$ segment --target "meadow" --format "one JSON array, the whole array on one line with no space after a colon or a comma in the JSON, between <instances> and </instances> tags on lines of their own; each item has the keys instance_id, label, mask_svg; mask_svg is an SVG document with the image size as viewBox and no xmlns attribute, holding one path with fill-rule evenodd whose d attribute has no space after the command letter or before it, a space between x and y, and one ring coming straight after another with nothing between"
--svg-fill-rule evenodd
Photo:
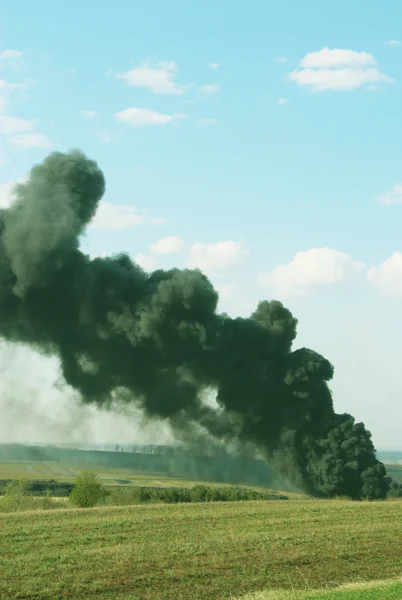
<instances>
[{"instance_id":1,"label":"meadow","mask_svg":"<svg viewBox=\"0 0 402 600\"><path fill-rule=\"evenodd\" d=\"M228 479L233 479L233 466L222 461L215 464L198 461L184 463L172 457L145 458L122 452L70 453L64 455L41 449L37 457L18 447L19 456L0 456L0 480L25 478L37 483L48 480L71 485L82 468L93 470L107 488L110 494L100 507L92 509L73 509L66 498L23 497L18 512L7 512L4 497L0 497L0 598L6 600L90 600L94 598L124 600L222 599L263 600L402 600L402 502L397 500L382 502L351 502L347 500L316 500L299 493L284 492L289 501L277 501L269 483L247 486L267 496L268 501L221 502L166 504L160 502L165 490L175 490L180 495L200 484L216 490L235 489ZM138 492L153 488L160 491L145 504L138 504ZM402 478L402 466L395 463L387 466L394 479ZM261 481L261 467L256 465L252 481ZM0 454L11 451L3 445ZM147 470L152 464L161 470ZM219 481L218 473L224 473L225 477Z\"/></svg>"},{"instance_id":2,"label":"meadow","mask_svg":"<svg viewBox=\"0 0 402 600\"><path fill-rule=\"evenodd\" d=\"M146 505L0 514L2 576L0 582L0 599L89 600L93 598L121 600L164 599L199 599L240 598L250 593L265 590L262 596L245 596L254 600L291 599L390 599L402 598L400 578L402 571L402 504L399 500L383 502L352 502L344 500L300 500L285 502L275 501L166 505ZM338 587L346 583L378 580L391 579L396 582L375 587L349 590Z\"/></svg>"}]
</instances>

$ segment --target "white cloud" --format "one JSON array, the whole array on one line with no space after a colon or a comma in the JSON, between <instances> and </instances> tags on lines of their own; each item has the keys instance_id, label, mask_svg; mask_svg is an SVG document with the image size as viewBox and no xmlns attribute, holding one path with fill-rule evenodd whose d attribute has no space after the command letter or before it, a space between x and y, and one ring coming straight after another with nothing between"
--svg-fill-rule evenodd
<instances>
[{"instance_id":1,"label":"white cloud","mask_svg":"<svg viewBox=\"0 0 402 600\"><path fill-rule=\"evenodd\" d=\"M93 110L86 110L84 109L80 111L80 114L85 118L89 119L93 119L97 117L97 112Z\"/></svg>"},{"instance_id":2,"label":"white cloud","mask_svg":"<svg viewBox=\"0 0 402 600\"><path fill-rule=\"evenodd\" d=\"M280 98L278 101L278 105L280 105L284 104L288 102L288 99L284 98Z\"/></svg>"},{"instance_id":3,"label":"white cloud","mask_svg":"<svg viewBox=\"0 0 402 600\"><path fill-rule=\"evenodd\" d=\"M380 195L375 199L380 203L386 205L402 203L402 183L396 183L391 189Z\"/></svg>"},{"instance_id":4,"label":"white cloud","mask_svg":"<svg viewBox=\"0 0 402 600\"><path fill-rule=\"evenodd\" d=\"M103 201L100 203L94 218L89 226L94 229L105 230L119 230L128 229L143 224L159 225L161 223L161 219L148 217L138 212L137 208L131 205L121 204L114 204Z\"/></svg>"},{"instance_id":5,"label":"white cloud","mask_svg":"<svg viewBox=\"0 0 402 600\"><path fill-rule=\"evenodd\" d=\"M200 243L200 242L195 243L190 247L189 254L187 261L187 266L191 268L198 268L202 270L216 271L220 271L233 266L243 263L249 254L242 244L231 240L209 244Z\"/></svg>"},{"instance_id":6,"label":"white cloud","mask_svg":"<svg viewBox=\"0 0 402 600\"><path fill-rule=\"evenodd\" d=\"M211 118L202 118L196 121L198 122L195 122L199 125L214 125L218 123L219 122L217 119Z\"/></svg>"},{"instance_id":7,"label":"white cloud","mask_svg":"<svg viewBox=\"0 0 402 600\"><path fill-rule=\"evenodd\" d=\"M170 115L161 113L148 109L132 107L119 112L114 115L117 120L130 126L137 127L155 125L164 125L179 119L186 118L186 115L182 113Z\"/></svg>"},{"instance_id":8,"label":"white cloud","mask_svg":"<svg viewBox=\"0 0 402 600\"><path fill-rule=\"evenodd\" d=\"M204 85L199 87L198 90L199 95L203 98L204 98L217 94L220 90L220 86L216 84L206 84Z\"/></svg>"},{"instance_id":9,"label":"white cloud","mask_svg":"<svg viewBox=\"0 0 402 600\"><path fill-rule=\"evenodd\" d=\"M378 268L370 268L367 272L367 280L375 285L386 295L398 297L402 297L402 253L396 251L392 256L388 257Z\"/></svg>"},{"instance_id":10,"label":"white cloud","mask_svg":"<svg viewBox=\"0 0 402 600\"><path fill-rule=\"evenodd\" d=\"M182 240L177 236L167 236L154 243L150 246L150 250L152 254L167 254L180 252L184 249L184 244Z\"/></svg>"},{"instance_id":11,"label":"white cloud","mask_svg":"<svg viewBox=\"0 0 402 600\"><path fill-rule=\"evenodd\" d=\"M144 88L149 90L156 94L169 94L180 95L186 93L190 86L178 85L174 80L177 73L177 64L173 61L161 61L153 65L148 61L139 66L134 68L122 74L117 74L116 78L124 80L127 85Z\"/></svg>"},{"instance_id":12,"label":"white cloud","mask_svg":"<svg viewBox=\"0 0 402 600\"><path fill-rule=\"evenodd\" d=\"M15 181L9 181L4 183L0 184L0 208L7 208L11 205L14 200L14 190L16 183Z\"/></svg>"},{"instance_id":13,"label":"white cloud","mask_svg":"<svg viewBox=\"0 0 402 600\"><path fill-rule=\"evenodd\" d=\"M52 146L52 144L48 138L44 135L40 133L27 133L25 134L13 135L8 138L10 143L14 146L20 149L31 149L35 148L40 149L48 148Z\"/></svg>"},{"instance_id":14,"label":"white cloud","mask_svg":"<svg viewBox=\"0 0 402 600\"><path fill-rule=\"evenodd\" d=\"M275 61L280 63L284 63L288 61L288 58L283 56L279 56L275 58Z\"/></svg>"},{"instance_id":15,"label":"white cloud","mask_svg":"<svg viewBox=\"0 0 402 600\"><path fill-rule=\"evenodd\" d=\"M268 274L264 274L259 277L260 284L284 295L293 295L300 296L309 294L316 285L326 285L344 282L363 271L365 267L363 263L356 262L346 254L330 248L314 248L304 252L298 252L290 263L277 266Z\"/></svg>"},{"instance_id":16,"label":"white cloud","mask_svg":"<svg viewBox=\"0 0 402 600\"><path fill-rule=\"evenodd\" d=\"M298 70L294 71L289 75L291 79L300 85L309 86L315 91L334 90L351 90L363 87L371 87L371 84L382 82L391 83L395 81L387 75L380 73L376 68L371 69L340 69L338 70L324 69L315 70L311 69Z\"/></svg>"},{"instance_id":17,"label":"white cloud","mask_svg":"<svg viewBox=\"0 0 402 600\"><path fill-rule=\"evenodd\" d=\"M5 49L0 52L0 60L3 61L13 60L21 58L23 53L20 51L13 49Z\"/></svg>"},{"instance_id":18,"label":"white cloud","mask_svg":"<svg viewBox=\"0 0 402 600\"><path fill-rule=\"evenodd\" d=\"M210 66L209 64L210 69L216 69L220 67L220 63L210 63Z\"/></svg>"},{"instance_id":19,"label":"white cloud","mask_svg":"<svg viewBox=\"0 0 402 600\"><path fill-rule=\"evenodd\" d=\"M24 133L33 131L36 121L23 119L16 117L4 115L0 115L0 133L4 135L11 135Z\"/></svg>"},{"instance_id":20,"label":"white cloud","mask_svg":"<svg viewBox=\"0 0 402 600\"><path fill-rule=\"evenodd\" d=\"M401 45L401 42L397 40L393 39L388 41L387 40L387 44L393 46L397 46Z\"/></svg>"},{"instance_id":21,"label":"white cloud","mask_svg":"<svg viewBox=\"0 0 402 600\"><path fill-rule=\"evenodd\" d=\"M44 148L49 148L52 144L45 135L34 131L37 120L28 120L8 115L0 115L0 134L7 136L9 143L15 147L21 149Z\"/></svg>"},{"instance_id":22,"label":"white cloud","mask_svg":"<svg viewBox=\"0 0 402 600\"><path fill-rule=\"evenodd\" d=\"M149 255L142 254L138 254L134 257L134 261L139 265L146 271L149 272L155 270L157 267L157 261L156 257Z\"/></svg>"},{"instance_id":23,"label":"white cloud","mask_svg":"<svg viewBox=\"0 0 402 600\"><path fill-rule=\"evenodd\" d=\"M375 67L376 61L371 54L364 52L357 52L345 49L332 49L325 47L319 51L308 53L301 61L301 68L290 72L289 79L300 85L311 87L313 91L336 90L351 90L363 87L367 89L372 89L374 84L382 82L392 83L395 79L382 73Z\"/></svg>"},{"instance_id":24,"label":"white cloud","mask_svg":"<svg viewBox=\"0 0 402 600\"><path fill-rule=\"evenodd\" d=\"M245 292L244 288L236 285L218 282L220 283L214 283L214 286L219 295L218 312L224 312L233 317L248 317L255 309L256 305L255 298L253 298L244 293Z\"/></svg>"},{"instance_id":25,"label":"white cloud","mask_svg":"<svg viewBox=\"0 0 402 600\"><path fill-rule=\"evenodd\" d=\"M308 53L302 60L300 64L304 68L318 68L320 69L344 67L361 67L372 66L376 64L375 58L371 54L364 52L358 52L350 50L337 48L333 49L325 47L319 51Z\"/></svg>"}]
</instances>

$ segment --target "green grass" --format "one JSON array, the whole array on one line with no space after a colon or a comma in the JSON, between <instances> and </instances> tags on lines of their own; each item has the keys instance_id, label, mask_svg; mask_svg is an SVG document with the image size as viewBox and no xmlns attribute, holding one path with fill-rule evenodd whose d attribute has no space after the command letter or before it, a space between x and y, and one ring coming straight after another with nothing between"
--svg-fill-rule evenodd
<instances>
[{"instance_id":1,"label":"green grass","mask_svg":"<svg viewBox=\"0 0 402 600\"><path fill-rule=\"evenodd\" d=\"M0 513L22 512L33 511L40 511L65 508L67 499L57 499L45 497L23 496L17 499L15 498L10 498L0 497Z\"/></svg>"},{"instance_id":2,"label":"green grass","mask_svg":"<svg viewBox=\"0 0 402 600\"><path fill-rule=\"evenodd\" d=\"M366 589L363 595L342 596L345 590L322 592L349 582L401 577L402 569L402 505L400 501L362 503L328 501L210 503L202 504L157 505L34 512L0 515L1 548L0 559L0 598L26 600L148 600L192 600L230 598L261 590L272 591L264 600L302 598L329 600L370 598ZM393 599L400 597L395 589L372 598ZM297 596L298 589L311 595Z\"/></svg>"},{"instance_id":3,"label":"green grass","mask_svg":"<svg viewBox=\"0 0 402 600\"><path fill-rule=\"evenodd\" d=\"M348 584L341 586L334 590L304 591L294 591L288 592L280 590L270 591L253 594L246 594L237 600L402 600L402 577L397 580L391 580L375 582L368 582L353 584Z\"/></svg>"}]
</instances>

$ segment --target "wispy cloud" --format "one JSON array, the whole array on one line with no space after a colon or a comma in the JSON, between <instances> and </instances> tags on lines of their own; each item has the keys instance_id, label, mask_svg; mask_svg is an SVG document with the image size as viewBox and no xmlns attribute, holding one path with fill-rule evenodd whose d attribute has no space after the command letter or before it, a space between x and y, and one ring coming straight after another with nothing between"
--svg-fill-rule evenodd
<instances>
[{"instance_id":1,"label":"wispy cloud","mask_svg":"<svg viewBox=\"0 0 402 600\"><path fill-rule=\"evenodd\" d=\"M36 126L39 122L39 119L26 119L5 113L9 107L11 94L19 90L25 89L29 84L25 83L21 84L11 84L4 80L0 80L0 134L4 136L11 145L19 149L47 148L52 145L46 136L36 131ZM12 59L19 58L22 53L15 50L5 50L0 53L0 61L3 59Z\"/></svg>"},{"instance_id":2,"label":"wispy cloud","mask_svg":"<svg viewBox=\"0 0 402 600\"><path fill-rule=\"evenodd\" d=\"M134 206L126 204L115 204L103 201L99 205L96 214L89 227L93 229L114 231L129 229L139 225L147 224L152 225L159 225L163 223L163 219L150 217L139 212L139 210Z\"/></svg>"},{"instance_id":3,"label":"wispy cloud","mask_svg":"<svg viewBox=\"0 0 402 600\"><path fill-rule=\"evenodd\" d=\"M215 95L220 91L220 86L216 84L206 84L201 86L197 89L199 96L204 99L210 96Z\"/></svg>"},{"instance_id":4,"label":"wispy cloud","mask_svg":"<svg viewBox=\"0 0 402 600\"><path fill-rule=\"evenodd\" d=\"M93 119L97 117L97 112L98 111L82 109L84 110L80 110L80 114L85 118L89 119Z\"/></svg>"},{"instance_id":5,"label":"wispy cloud","mask_svg":"<svg viewBox=\"0 0 402 600\"><path fill-rule=\"evenodd\" d=\"M244 248L243 244L230 240L210 244L198 242L194 243L187 243L178 236L167 236L150 245L147 254L140 254L135 257L135 261L142 266L146 270L150 270L155 269L159 261L158 257L174 254L184 253L184 263L187 267L192 269L196 268L219 277L223 276L228 269L237 267L243 263L249 255L249 251Z\"/></svg>"},{"instance_id":6,"label":"wispy cloud","mask_svg":"<svg viewBox=\"0 0 402 600\"><path fill-rule=\"evenodd\" d=\"M134 127L139 127L155 125L165 125L179 119L187 118L187 115L180 113L171 115L158 112L153 110L142 108L131 107L117 113L115 113L115 117L118 121Z\"/></svg>"},{"instance_id":7,"label":"wispy cloud","mask_svg":"<svg viewBox=\"0 0 402 600\"><path fill-rule=\"evenodd\" d=\"M382 194L379 195L374 199L378 202L385 205L398 204L402 204L402 183L396 183L391 189Z\"/></svg>"},{"instance_id":8,"label":"wispy cloud","mask_svg":"<svg viewBox=\"0 0 402 600\"><path fill-rule=\"evenodd\" d=\"M178 70L175 61L160 61L153 65L151 62L147 61L141 65L121 74L117 74L116 78L124 80L127 85L148 89L156 94L164 94L181 95L185 93L190 89L191 85L179 85L174 81Z\"/></svg>"},{"instance_id":9,"label":"wispy cloud","mask_svg":"<svg viewBox=\"0 0 402 600\"><path fill-rule=\"evenodd\" d=\"M17 90L25 88L27 86L24 84L11 84L4 80L0 79L0 113L4 111L7 107L9 103L9 99L13 92L17 91Z\"/></svg>"},{"instance_id":10,"label":"wispy cloud","mask_svg":"<svg viewBox=\"0 0 402 600\"><path fill-rule=\"evenodd\" d=\"M283 56L279 56L274 59L276 61L274 62L282 63L286 63L288 60L288 58Z\"/></svg>"},{"instance_id":11,"label":"wispy cloud","mask_svg":"<svg viewBox=\"0 0 402 600\"><path fill-rule=\"evenodd\" d=\"M19 84L9 83L8 82L4 80L0 80L0 93L9 93L18 89L23 89L21 88L27 87L23 84Z\"/></svg>"},{"instance_id":12,"label":"wispy cloud","mask_svg":"<svg viewBox=\"0 0 402 600\"><path fill-rule=\"evenodd\" d=\"M103 142L107 143L112 141L112 138L108 131L100 129L97 133L99 137Z\"/></svg>"},{"instance_id":13,"label":"wispy cloud","mask_svg":"<svg viewBox=\"0 0 402 600\"><path fill-rule=\"evenodd\" d=\"M243 263L250 253L244 248L243 244L232 240L228 240L220 242L208 244L198 242L191 245L189 251L189 256L187 260L187 265L191 268L199 268L202 270L218 272Z\"/></svg>"},{"instance_id":14,"label":"wispy cloud","mask_svg":"<svg viewBox=\"0 0 402 600\"><path fill-rule=\"evenodd\" d=\"M388 45L395 46L400 46L401 44L401 42L395 39L391 39L386 42Z\"/></svg>"},{"instance_id":15,"label":"wispy cloud","mask_svg":"<svg viewBox=\"0 0 402 600\"><path fill-rule=\"evenodd\" d=\"M201 118L196 121L196 124L199 125L203 126L204 125L214 125L218 123L219 122L217 119L211 118Z\"/></svg>"},{"instance_id":16,"label":"wispy cloud","mask_svg":"<svg viewBox=\"0 0 402 600\"><path fill-rule=\"evenodd\" d=\"M374 85L382 82L387 83L394 83L394 78L380 72L376 65L376 61L372 54L344 49L324 47L320 50L306 54L300 63L301 68L290 72L289 79L302 86L308 86L314 91L336 90L343 91L361 88L372 89Z\"/></svg>"},{"instance_id":17,"label":"wispy cloud","mask_svg":"<svg viewBox=\"0 0 402 600\"><path fill-rule=\"evenodd\" d=\"M41 149L50 148L52 145L51 141L44 135L40 133L24 133L26 134L13 135L8 138L10 143L15 147L21 149Z\"/></svg>"},{"instance_id":18,"label":"wispy cloud","mask_svg":"<svg viewBox=\"0 0 402 600\"><path fill-rule=\"evenodd\" d=\"M0 115L0 133L4 135L8 135L19 134L33 131L38 120L28 120L12 116L4 115Z\"/></svg>"},{"instance_id":19,"label":"wispy cloud","mask_svg":"<svg viewBox=\"0 0 402 600\"><path fill-rule=\"evenodd\" d=\"M284 98L280 98L278 101L278 105L280 105L284 104L288 102L288 99Z\"/></svg>"},{"instance_id":20,"label":"wispy cloud","mask_svg":"<svg viewBox=\"0 0 402 600\"><path fill-rule=\"evenodd\" d=\"M35 127L38 121L39 120L29 120L7 115L0 115L0 134L5 135L11 145L19 149L49 148L52 144L45 135L35 132Z\"/></svg>"},{"instance_id":21,"label":"wispy cloud","mask_svg":"<svg viewBox=\"0 0 402 600\"><path fill-rule=\"evenodd\" d=\"M220 63L216 62L217 63L210 63L209 68L212 69L216 69L220 67L221 66Z\"/></svg>"},{"instance_id":22,"label":"wispy cloud","mask_svg":"<svg viewBox=\"0 0 402 600\"><path fill-rule=\"evenodd\" d=\"M184 243L182 239L177 236L167 236L154 243L150 246L150 252L153 254L168 254L180 252L184 249Z\"/></svg>"},{"instance_id":23,"label":"wispy cloud","mask_svg":"<svg viewBox=\"0 0 402 600\"><path fill-rule=\"evenodd\" d=\"M13 49L5 49L1 51L0 52L0 66L4 66L10 63L13 63L18 60L21 59L23 54L22 51L17 50Z\"/></svg>"}]
</instances>

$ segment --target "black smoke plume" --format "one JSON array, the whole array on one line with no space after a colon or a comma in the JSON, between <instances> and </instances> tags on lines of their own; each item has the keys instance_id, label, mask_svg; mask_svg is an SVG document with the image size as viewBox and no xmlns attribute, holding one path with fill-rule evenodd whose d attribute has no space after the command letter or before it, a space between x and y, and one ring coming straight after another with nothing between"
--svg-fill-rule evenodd
<instances>
[{"instance_id":1,"label":"black smoke plume","mask_svg":"<svg viewBox=\"0 0 402 600\"><path fill-rule=\"evenodd\" d=\"M198 270L158 270L148 275L126 255L91 259L79 250L79 238L94 214L105 189L104 176L96 164L77 150L66 154L53 153L41 164L32 169L29 180L16 188L16 201L0 214L0 335L9 341L26 343L42 352L58 356L65 381L80 393L83 401L108 407L116 396L122 401L138 403L148 416L167 419L175 428L190 429L195 425L218 439L255 445L275 469L310 493L327 496L342 494L355 498L385 498L390 484L383 465L376 458L370 433L350 415L335 414L328 382L333 377L333 367L324 357L307 348L291 351L298 322L279 301L263 301L249 318L232 318L216 312L218 295L207 277ZM218 409L203 403L206 391L216 391Z\"/></svg>"}]
</instances>

